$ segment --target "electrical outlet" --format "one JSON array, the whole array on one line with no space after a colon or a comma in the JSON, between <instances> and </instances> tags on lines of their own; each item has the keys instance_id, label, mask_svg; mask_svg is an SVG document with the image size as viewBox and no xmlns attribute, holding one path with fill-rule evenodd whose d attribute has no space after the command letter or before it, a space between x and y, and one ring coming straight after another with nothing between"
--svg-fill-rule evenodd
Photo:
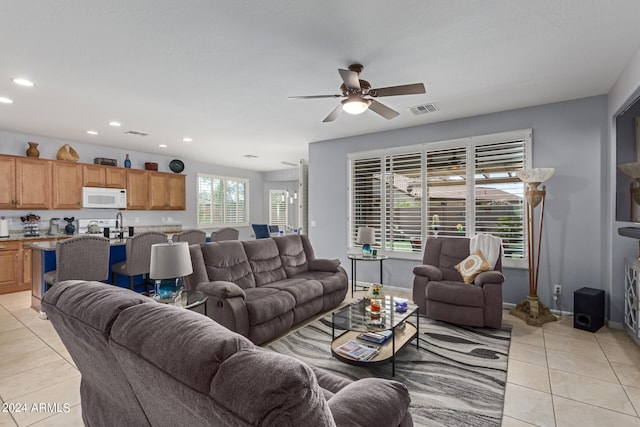
<instances>
[{"instance_id":1,"label":"electrical outlet","mask_svg":"<svg viewBox=\"0 0 640 427\"><path fill-rule=\"evenodd\" d=\"M554 294L556 295L560 295L561 293L561 285L554 285Z\"/></svg>"}]
</instances>

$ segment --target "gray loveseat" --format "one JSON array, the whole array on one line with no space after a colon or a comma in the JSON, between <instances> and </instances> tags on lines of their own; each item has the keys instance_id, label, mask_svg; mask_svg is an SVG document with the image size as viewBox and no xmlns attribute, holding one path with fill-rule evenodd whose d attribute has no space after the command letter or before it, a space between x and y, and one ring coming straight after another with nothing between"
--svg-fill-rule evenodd
<instances>
[{"instance_id":1,"label":"gray loveseat","mask_svg":"<svg viewBox=\"0 0 640 427\"><path fill-rule=\"evenodd\" d=\"M189 246L194 273L186 278L186 288L200 290L208 294L207 315L222 325L249 338L254 344L261 344L284 333L294 325L338 306L344 299L348 289L348 279L345 270L339 266L339 260L317 259L306 235L292 235L281 237L244 241L222 241Z\"/></svg>"},{"instance_id":2,"label":"gray loveseat","mask_svg":"<svg viewBox=\"0 0 640 427\"><path fill-rule=\"evenodd\" d=\"M83 419L86 426L285 426L412 426L412 421L408 409L410 398L405 386L399 382L375 378L353 381L324 370L313 368L295 359L256 346L240 335L230 331L203 315L180 308L161 304L128 290L97 282L63 281L53 286L44 296L42 306L82 374L80 389Z\"/></svg>"}]
</instances>

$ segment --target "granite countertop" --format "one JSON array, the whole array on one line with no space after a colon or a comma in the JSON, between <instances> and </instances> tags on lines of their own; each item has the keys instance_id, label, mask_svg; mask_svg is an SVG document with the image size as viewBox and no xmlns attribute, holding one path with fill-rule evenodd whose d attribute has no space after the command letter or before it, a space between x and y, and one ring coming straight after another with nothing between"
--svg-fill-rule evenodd
<instances>
[{"instance_id":1,"label":"granite countertop","mask_svg":"<svg viewBox=\"0 0 640 427\"><path fill-rule=\"evenodd\" d=\"M63 232L53 235L49 235L45 229L41 231L39 236L27 236L21 231L11 230L9 237L4 237L0 238L0 242L7 241L17 241L36 242L39 240L59 240L86 234L75 233L72 235L68 235ZM168 234L174 234L183 231L181 224L174 224L170 225L160 225L140 226L134 227L135 231L135 234L147 231L159 231ZM96 234L101 236L103 234Z\"/></svg>"},{"instance_id":2,"label":"granite countertop","mask_svg":"<svg viewBox=\"0 0 640 427\"><path fill-rule=\"evenodd\" d=\"M27 244L30 248L39 250L48 251L55 251L56 247L57 241L44 241L40 242L35 241ZM126 245L126 239L110 239L110 245L113 246ZM67 237L73 237L72 235Z\"/></svg>"}]
</instances>

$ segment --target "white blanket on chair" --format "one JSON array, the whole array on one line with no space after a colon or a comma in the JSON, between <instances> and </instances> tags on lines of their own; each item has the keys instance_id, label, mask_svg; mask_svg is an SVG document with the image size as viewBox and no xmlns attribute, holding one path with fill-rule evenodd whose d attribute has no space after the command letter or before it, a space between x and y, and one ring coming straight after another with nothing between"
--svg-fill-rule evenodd
<instances>
[{"instance_id":1,"label":"white blanket on chair","mask_svg":"<svg viewBox=\"0 0 640 427\"><path fill-rule=\"evenodd\" d=\"M487 261L494 269L496 264L496 263L501 252L502 242L501 238L487 233L478 233L470 239L470 253L480 250Z\"/></svg>"}]
</instances>

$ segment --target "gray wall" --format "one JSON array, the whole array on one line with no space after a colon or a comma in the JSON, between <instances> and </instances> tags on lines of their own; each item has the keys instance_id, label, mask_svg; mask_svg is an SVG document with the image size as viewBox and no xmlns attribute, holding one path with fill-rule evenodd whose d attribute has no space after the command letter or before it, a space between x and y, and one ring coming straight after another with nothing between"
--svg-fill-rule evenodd
<instances>
[{"instance_id":1,"label":"gray wall","mask_svg":"<svg viewBox=\"0 0 640 427\"><path fill-rule=\"evenodd\" d=\"M545 304L551 305L553 284L561 284L564 289L559 309L573 311L573 291L584 286L606 290L604 264L607 227L603 226L604 204L609 203L604 190L602 154L608 145L607 106L606 95L570 101L366 135L312 143L309 150L309 186L310 238L318 256L337 257L350 270L347 255L348 178L347 173L347 154L352 152L440 141L531 128L533 129L533 167L555 167L557 172L547 183L547 197L538 294ZM385 284L407 288L412 286L412 267L418 264L417 260L390 259L384 263ZM505 269L507 280L504 286L504 302L517 303L528 294L528 278L526 269ZM377 263L358 263L358 281L378 281Z\"/></svg>"},{"instance_id":2,"label":"gray wall","mask_svg":"<svg viewBox=\"0 0 640 427\"><path fill-rule=\"evenodd\" d=\"M196 174L200 172L235 177L248 178L250 182L250 222L265 222L269 213L264 209L263 196L264 186L262 173L218 165L205 164L200 162L184 161L186 178L186 195L187 209L183 211L123 211L124 226L171 224L169 223L181 223L184 228L194 228L196 224ZM134 150L123 150L110 147L59 140L45 137L0 131L0 153L4 154L24 156L28 146L27 141L39 142L40 158L55 159L58 150L64 143L69 143L79 155L81 163L93 163L94 157L116 158L119 166L123 166L125 154L129 152L133 169L144 169L144 162L158 162L160 172L170 172L169 163L174 157L156 155ZM42 217L41 227L48 227L48 219L52 217L99 218L114 218L118 210L102 209L84 209L71 211L55 210L32 211ZM12 219L11 229L21 229L22 225L19 217L31 211L19 210L0 210L0 215ZM247 239L253 234L251 227L241 227L240 232L240 239Z\"/></svg>"}]
</instances>

